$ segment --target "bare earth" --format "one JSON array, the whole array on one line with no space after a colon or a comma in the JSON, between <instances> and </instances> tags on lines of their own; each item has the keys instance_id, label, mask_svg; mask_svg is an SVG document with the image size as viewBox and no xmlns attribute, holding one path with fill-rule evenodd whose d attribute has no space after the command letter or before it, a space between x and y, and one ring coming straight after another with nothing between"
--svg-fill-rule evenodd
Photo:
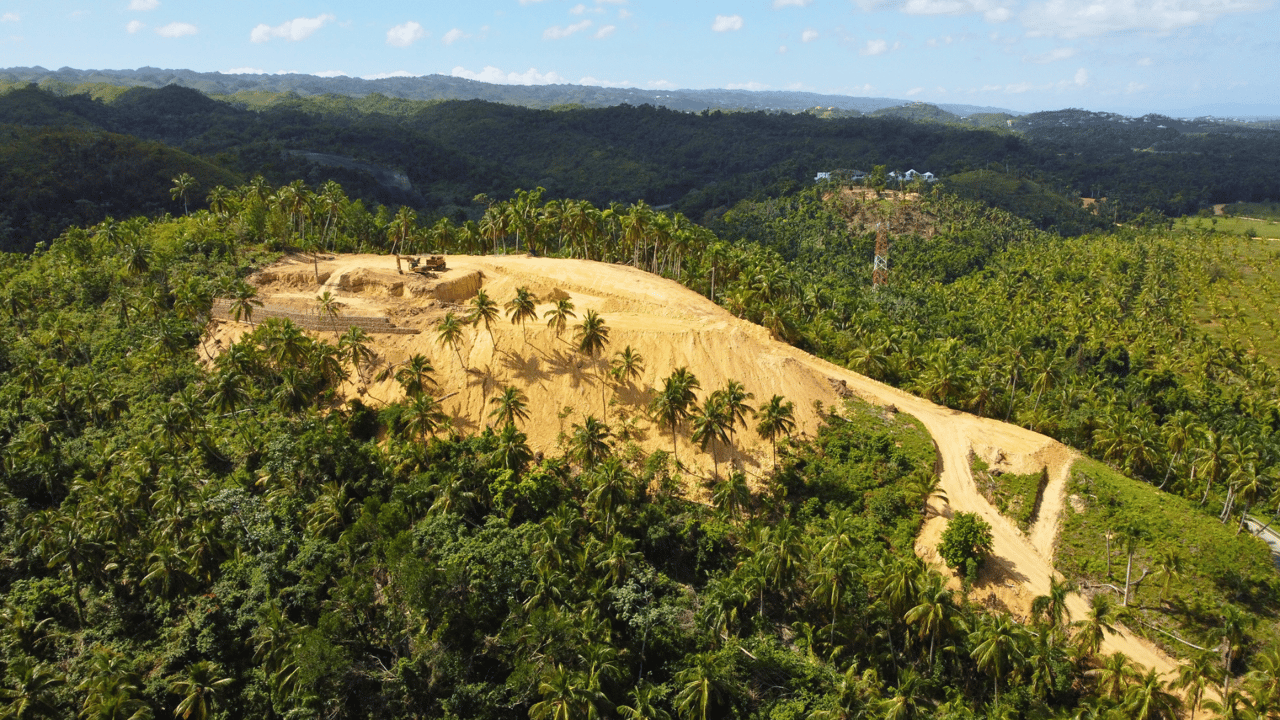
<instances>
[{"instance_id":1,"label":"bare earth","mask_svg":"<svg viewBox=\"0 0 1280 720\"><path fill-rule=\"evenodd\" d=\"M459 354L437 344L435 325L448 310L465 315L468 301L481 286L501 307L523 285L541 297L539 316L552 307L548 298L571 297L579 319L589 308L598 311L610 329L609 357L629 345L644 356L645 369L639 380L616 390L617 403L606 410L611 426L628 417L638 432L637 443L647 450L672 448L669 432L647 421L643 411L655 387L674 369L685 365L699 380L704 394L736 378L761 402L778 393L795 403L798 432L812 436L819 420L813 405L839 406L841 391L882 406L893 406L918 418L932 435L938 449L944 500L936 496L915 549L926 561L939 563L934 547L949 517L956 511L976 512L993 526L993 559L974 591L975 598L1025 620L1033 597L1047 593L1069 467L1076 453L1057 442L1029 430L945 408L814 357L771 338L769 331L741 320L680 284L629 267L585 261L507 256L447 256L448 269L437 281L397 272L394 257L351 254L319 262L320 285L309 259L288 259L251 277L266 305L254 319L273 309L315 313L317 295L327 289L340 299L346 316L386 316L396 327L420 329L421 334L374 334L372 346L384 363L402 363L413 353L424 353L435 364L440 396L457 392L443 404L460 428L475 431L488 416L489 402L505 385L516 385L528 395L531 417L521 425L535 451L559 453L559 437L587 414L602 418L614 389L601 386L605 360L594 361L575 352L571 329L558 340L542 320L523 329L503 319L492 327L493 341L482 327L470 332ZM1049 480L1036 522L1026 536L979 494L968 466L971 451L1000 468L1023 473L1047 467ZM753 432L739 430L734 439L737 449L721 450L719 463L735 461L756 478L770 467L770 447ZM1106 639L1105 652L1119 651L1167 676L1178 664L1149 643L1126 632ZM363 382L353 377L342 392L374 404L394 402L402 395L395 381ZM249 329L246 323L216 322L204 349L214 355ZM710 477L713 457L690 446L686 433L679 441L679 459L703 477ZM1085 617L1088 601L1074 594L1067 603L1074 620ZM335 343L335 333L318 333Z\"/></svg>"}]
</instances>

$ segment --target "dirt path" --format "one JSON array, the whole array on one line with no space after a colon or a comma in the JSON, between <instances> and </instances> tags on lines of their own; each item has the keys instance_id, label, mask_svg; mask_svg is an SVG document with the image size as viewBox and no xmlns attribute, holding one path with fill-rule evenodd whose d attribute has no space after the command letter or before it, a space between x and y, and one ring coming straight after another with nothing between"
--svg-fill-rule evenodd
<instances>
[{"instance_id":1,"label":"dirt path","mask_svg":"<svg viewBox=\"0 0 1280 720\"><path fill-rule=\"evenodd\" d=\"M320 263L321 283L355 311L390 316L398 326L421 328L420 335L375 335L373 346L385 367L420 352L433 359L440 389L457 394L445 406L462 429L480 429L493 398L504 384L518 386L528 395L531 417L522 427L535 451L558 452L563 434L589 414L605 418L618 430L630 425L629 440L646 450L671 449L670 435L642 415L655 387L676 368L686 366L699 378L703 396L733 378L743 383L759 405L776 393L794 402L799 434L814 433L819 420L814 401L830 406L840 403L831 381L844 381L852 392L871 403L893 406L918 418L930 432L938 448L945 501L935 497L930 503L934 513L917 540L917 551L928 560L935 558L936 539L954 511L979 513L994 529L993 572L985 584L994 601L1025 620L1032 597L1047 593L1066 480L1075 453L1055 441L1025 429L947 409L822 360L773 339L764 328L742 321L685 287L629 267L592 262L519 257L447 257L450 270L435 282L396 273L393 257L342 256ZM629 345L645 357L645 370L634 382L621 387L605 383L604 362L579 355L569 341L573 332L558 338L540 320L523 329L502 319L487 332L478 328L456 352L437 345L435 325L447 312L466 313L466 302L481 286L500 306L525 286L540 296L539 318L550 308L553 297L573 300L579 320L588 308L601 313L610 329L609 355ZM1017 473L1047 468L1049 477L1037 522L1026 536L979 494L969 468L969 453L998 454ZM259 274L261 299L305 305L321 291L310 264L283 262ZM718 463L734 462L755 477L768 471L770 446L749 430L735 435L735 447L721 450ZM1170 674L1177 664L1150 644L1126 632L1105 640L1105 652L1122 651L1138 662ZM394 381L362 382L353 377L342 390L373 402L393 402L402 395ZM709 477L714 458L688 446L687 434L678 441L680 459L697 473ZM205 347L215 353L249 329L239 323L220 323ZM1073 594L1067 605L1074 619L1084 618L1087 601Z\"/></svg>"}]
</instances>

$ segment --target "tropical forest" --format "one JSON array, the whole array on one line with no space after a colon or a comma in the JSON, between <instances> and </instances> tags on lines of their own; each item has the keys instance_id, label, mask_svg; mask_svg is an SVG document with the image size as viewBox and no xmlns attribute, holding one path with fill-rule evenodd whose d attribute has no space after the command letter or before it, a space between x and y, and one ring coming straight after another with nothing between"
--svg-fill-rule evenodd
<instances>
[{"instance_id":1,"label":"tropical forest","mask_svg":"<svg viewBox=\"0 0 1280 720\"><path fill-rule=\"evenodd\" d=\"M1280 279L1280 131L1261 126L1128 123L1071 110L996 123L618 106L531 108L485 102L259 93L211 97L191 88L9 85L0 95L0 716L19 718L212 718L1035 719L1280 718Z\"/></svg>"}]
</instances>

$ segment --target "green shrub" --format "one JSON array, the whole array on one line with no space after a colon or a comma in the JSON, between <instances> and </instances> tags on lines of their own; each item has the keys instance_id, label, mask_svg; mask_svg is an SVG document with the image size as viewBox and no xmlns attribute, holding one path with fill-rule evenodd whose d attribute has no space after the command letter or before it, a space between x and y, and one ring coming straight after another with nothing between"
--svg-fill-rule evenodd
<instances>
[{"instance_id":1,"label":"green shrub","mask_svg":"<svg viewBox=\"0 0 1280 720\"><path fill-rule=\"evenodd\" d=\"M990 525L975 513L957 512L948 524L942 535L942 540L938 548L939 554L951 569L965 568L970 560L980 564L981 557L992 549L992 530Z\"/></svg>"}]
</instances>

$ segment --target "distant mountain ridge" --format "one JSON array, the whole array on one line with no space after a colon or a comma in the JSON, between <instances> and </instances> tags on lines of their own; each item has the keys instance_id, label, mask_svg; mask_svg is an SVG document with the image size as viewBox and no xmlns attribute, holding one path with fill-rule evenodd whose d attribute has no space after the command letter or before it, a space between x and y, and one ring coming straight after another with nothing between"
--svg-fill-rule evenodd
<instances>
[{"instance_id":1,"label":"distant mountain ridge","mask_svg":"<svg viewBox=\"0 0 1280 720\"><path fill-rule=\"evenodd\" d=\"M75 85L89 83L157 88L172 84L193 88L209 95L230 95L240 92L293 92L303 96L330 94L362 97L375 93L409 100L466 100L477 99L536 108L575 104L590 107L648 104L686 112L709 110L752 110L794 112L823 108L863 113L916 104L902 99L857 97L794 91L761 91L718 89L692 90L653 90L572 85L499 85L437 74L413 77L396 77L372 80L342 76L329 78L299 74L224 74L146 67L133 70L80 70L66 67L55 71L36 66L0 69L0 80L43 84L61 82ZM964 104L941 103L934 106L959 117L977 114L1006 114L1017 117L1025 113L1006 109Z\"/></svg>"}]
</instances>

